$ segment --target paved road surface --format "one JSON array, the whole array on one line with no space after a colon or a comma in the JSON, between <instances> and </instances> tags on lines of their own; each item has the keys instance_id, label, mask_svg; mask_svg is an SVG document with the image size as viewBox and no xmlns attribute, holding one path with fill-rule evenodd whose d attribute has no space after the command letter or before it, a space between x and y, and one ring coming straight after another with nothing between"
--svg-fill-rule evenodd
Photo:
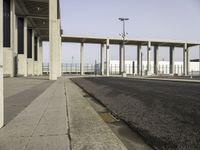
<instances>
[{"instance_id":1,"label":"paved road surface","mask_svg":"<svg viewBox=\"0 0 200 150\"><path fill-rule=\"evenodd\" d=\"M88 92L95 97L120 118L126 121L131 127L142 135L146 141L148 143L153 146L162 150L200 150L200 83L194 83L174 82L166 81L145 80L135 79L113 78L108 78L84 78L72 79L82 87Z\"/></svg>"}]
</instances>

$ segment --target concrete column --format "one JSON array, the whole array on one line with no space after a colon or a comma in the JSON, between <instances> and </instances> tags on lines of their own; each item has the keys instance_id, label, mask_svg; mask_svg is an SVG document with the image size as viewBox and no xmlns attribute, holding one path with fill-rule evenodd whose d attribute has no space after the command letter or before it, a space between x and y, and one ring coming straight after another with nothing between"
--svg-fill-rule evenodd
<instances>
[{"instance_id":1,"label":"concrete column","mask_svg":"<svg viewBox=\"0 0 200 150\"><path fill-rule=\"evenodd\" d=\"M152 42L148 41L147 50L147 75L150 75L151 73L151 66L150 68L151 62L151 43Z\"/></svg>"},{"instance_id":2,"label":"concrete column","mask_svg":"<svg viewBox=\"0 0 200 150\"><path fill-rule=\"evenodd\" d=\"M28 74L27 67L27 35L28 27L27 22L27 18L24 18L24 57L25 61L24 66L25 64L24 69L24 75L26 78Z\"/></svg>"},{"instance_id":3,"label":"concrete column","mask_svg":"<svg viewBox=\"0 0 200 150\"><path fill-rule=\"evenodd\" d=\"M58 65L57 63L58 67L57 69L58 73L58 77L61 77L62 75L62 47L61 36L59 36L59 42L58 40L59 44L58 55L58 63L57 61ZM58 27L59 29L61 25L61 21L59 18L58 20L59 24L58 22Z\"/></svg>"},{"instance_id":4,"label":"concrete column","mask_svg":"<svg viewBox=\"0 0 200 150\"><path fill-rule=\"evenodd\" d=\"M42 75L43 73L42 69L43 63L43 52L41 51L43 51L42 47L42 43L39 39L38 46L39 44L38 53L38 75Z\"/></svg>"},{"instance_id":5,"label":"concrete column","mask_svg":"<svg viewBox=\"0 0 200 150\"><path fill-rule=\"evenodd\" d=\"M140 75L141 73L141 51L142 47L143 46L139 45L137 47L137 75Z\"/></svg>"},{"instance_id":6,"label":"concrete column","mask_svg":"<svg viewBox=\"0 0 200 150\"><path fill-rule=\"evenodd\" d=\"M26 77L27 75L27 18L24 18L24 53L22 54L18 54L17 57L17 61L18 59L17 64L17 75L21 75Z\"/></svg>"},{"instance_id":7,"label":"concrete column","mask_svg":"<svg viewBox=\"0 0 200 150\"><path fill-rule=\"evenodd\" d=\"M84 75L84 44L82 41L80 48L80 74L83 75Z\"/></svg>"},{"instance_id":8,"label":"concrete column","mask_svg":"<svg viewBox=\"0 0 200 150\"><path fill-rule=\"evenodd\" d=\"M190 69L190 65L189 52L189 48L187 48L186 59L186 72L188 76L189 74Z\"/></svg>"},{"instance_id":9,"label":"concrete column","mask_svg":"<svg viewBox=\"0 0 200 150\"><path fill-rule=\"evenodd\" d=\"M4 101L3 96L4 98L3 93L3 0L0 0L0 128L3 127L4 123Z\"/></svg>"},{"instance_id":10,"label":"concrete column","mask_svg":"<svg viewBox=\"0 0 200 150\"><path fill-rule=\"evenodd\" d=\"M125 52L126 54L125 49L125 45L123 45L123 59L122 64L123 62L123 68L122 72L126 73L126 62L125 64L126 60L126 56Z\"/></svg>"},{"instance_id":11,"label":"concrete column","mask_svg":"<svg viewBox=\"0 0 200 150\"><path fill-rule=\"evenodd\" d=\"M157 75L158 75L158 51L159 47L157 46L155 46L154 49L154 74Z\"/></svg>"},{"instance_id":12,"label":"concrete column","mask_svg":"<svg viewBox=\"0 0 200 150\"><path fill-rule=\"evenodd\" d=\"M34 54L33 63L34 68L33 66L34 70L34 73L32 74L37 75L38 75L38 60L35 60L35 58L38 57L38 37L34 38L34 52L33 50ZM37 40L36 46L35 48L35 43ZM37 52L35 55L35 51L37 50ZM36 49L36 47L37 47L37 48ZM37 56L36 55L37 53Z\"/></svg>"},{"instance_id":13,"label":"concrete column","mask_svg":"<svg viewBox=\"0 0 200 150\"><path fill-rule=\"evenodd\" d=\"M110 74L110 55L109 52L110 54L110 49L109 42L110 44L109 39L107 39L106 42L106 76L109 76Z\"/></svg>"},{"instance_id":14,"label":"concrete column","mask_svg":"<svg viewBox=\"0 0 200 150\"><path fill-rule=\"evenodd\" d=\"M10 3L11 1L10 12L10 41L11 39L10 43L10 47L4 47L3 54L3 56L4 60L3 58L4 70L3 68L4 75L10 75L8 76L13 77L16 72L15 71L15 65L16 67L15 63L14 58L17 54L17 30L16 21L17 23L15 12L15 0L11 0Z\"/></svg>"},{"instance_id":15,"label":"concrete column","mask_svg":"<svg viewBox=\"0 0 200 150\"><path fill-rule=\"evenodd\" d=\"M58 5L58 1L56 0L50 0L49 3L49 37L50 55L50 75L49 79L52 80L57 80L58 74L57 67L58 69L58 57L59 53L58 51L60 48L60 40L59 42L60 36L60 29L58 17L58 10L57 12Z\"/></svg>"},{"instance_id":16,"label":"concrete column","mask_svg":"<svg viewBox=\"0 0 200 150\"><path fill-rule=\"evenodd\" d=\"M175 47L173 46L171 46L170 49L170 57L169 68L170 66L169 70L170 74L172 74L173 76L174 72L174 51Z\"/></svg>"},{"instance_id":17,"label":"concrete column","mask_svg":"<svg viewBox=\"0 0 200 150\"><path fill-rule=\"evenodd\" d=\"M32 52L32 57L31 58L27 58L27 69L28 75L33 75L33 56L34 46L33 39L34 41L33 34L33 30L31 30L32 34L31 42L32 44L32 49L31 54ZM27 48L27 50L28 50L28 49ZM30 50L29 49L29 51L30 51Z\"/></svg>"},{"instance_id":18,"label":"concrete column","mask_svg":"<svg viewBox=\"0 0 200 150\"><path fill-rule=\"evenodd\" d=\"M32 58L28 58L28 75L34 75L34 53L35 45L34 47L35 43L34 45L35 41L34 43L35 39L35 34L33 29L32 32Z\"/></svg>"},{"instance_id":19,"label":"concrete column","mask_svg":"<svg viewBox=\"0 0 200 150\"><path fill-rule=\"evenodd\" d=\"M124 55L123 50L123 44L120 44L119 49L119 66L120 74L122 74L124 70L123 66L124 68L124 64L122 63L124 63L123 58L124 60L124 56L122 55Z\"/></svg>"},{"instance_id":20,"label":"concrete column","mask_svg":"<svg viewBox=\"0 0 200 150\"><path fill-rule=\"evenodd\" d=\"M104 75L104 57L105 49L105 45L103 44L101 44L101 75Z\"/></svg>"},{"instance_id":21,"label":"concrete column","mask_svg":"<svg viewBox=\"0 0 200 150\"><path fill-rule=\"evenodd\" d=\"M188 50L187 44L185 42L183 52L183 75L187 76L188 74L188 67L189 63Z\"/></svg>"}]
</instances>

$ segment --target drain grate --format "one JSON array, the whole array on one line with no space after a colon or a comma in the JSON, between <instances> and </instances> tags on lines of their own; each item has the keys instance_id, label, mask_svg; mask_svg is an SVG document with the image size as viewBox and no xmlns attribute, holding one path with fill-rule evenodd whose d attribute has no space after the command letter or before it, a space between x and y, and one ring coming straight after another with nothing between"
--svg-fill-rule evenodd
<instances>
[{"instance_id":1,"label":"drain grate","mask_svg":"<svg viewBox=\"0 0 200 150\"><path fill-rule=\"evenodd\" d=\"M110 123L116 122L120 121L111 114L112 113L106 112L103 112L99 113L99 114L103 120L107 123Z\"/></svg>"}]
</instances>

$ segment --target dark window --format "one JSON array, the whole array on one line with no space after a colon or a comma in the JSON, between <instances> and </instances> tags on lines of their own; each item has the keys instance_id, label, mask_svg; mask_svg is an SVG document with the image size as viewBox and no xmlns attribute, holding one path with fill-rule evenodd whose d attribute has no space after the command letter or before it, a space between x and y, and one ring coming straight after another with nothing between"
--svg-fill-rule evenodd
<instances>
[{"instance_id":1,"label":"dark window","mask_svg":"<svg viewBox=\"0 0 200 150\"><path fill-rule=\"evenodd\" d=\"M18 18L18 54L24 54L24 18Z\"/></svg>"},{"instance_id":2,"label":"dark window","mask_svg":"<svg viewBox=\"0 0 200 150\"><path fill-rule=\"evenodd\" d=\"M37 37L35 37L34 44L34 60L37 61L38 59L38 55L37 57L38 53L37 41Z\"/></svg>"},{"instance_id":3,"label":"dark window","mask_svg":"<svg viewBox=\"0 0 200 150\"><path fill-rule=\"evenodd\" d=\"M27 36L27 58L32 58L32 29L28 29Z\"/></svg>"},{"instance_id":4,"label":"dark window","mask_svg":"<svg viewBox=\"0 0 200 150\"><path fill-rule=\"evenodd\" d=\"M10 37L10 32L11 34L10 29L10 0L3 0L3 47L10 47L10 40L11 42Z\"/></svg>"}]
</instances>

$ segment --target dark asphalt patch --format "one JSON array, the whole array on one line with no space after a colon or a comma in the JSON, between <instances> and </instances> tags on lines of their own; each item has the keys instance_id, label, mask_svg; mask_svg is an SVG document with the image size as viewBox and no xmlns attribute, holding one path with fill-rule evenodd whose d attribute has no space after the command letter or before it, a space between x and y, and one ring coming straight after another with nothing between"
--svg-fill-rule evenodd
<instances>
[{"instance_id":1,"label":"dark asphalt patch","mask_svg":"<svg viewBox=\"0 0 200 150\"><path fill-rule=\"evenodd\" d=\"M89 93L94 96L99 100L110 110L121 119L125 121L135 130L141 134L144 138L146 142L155 147L162 150L200 150L200 84L179 82L162 81L142 80L135 79L113 78L77 78L72 80L82 87Z\"/></svg>"}]
</instances>

